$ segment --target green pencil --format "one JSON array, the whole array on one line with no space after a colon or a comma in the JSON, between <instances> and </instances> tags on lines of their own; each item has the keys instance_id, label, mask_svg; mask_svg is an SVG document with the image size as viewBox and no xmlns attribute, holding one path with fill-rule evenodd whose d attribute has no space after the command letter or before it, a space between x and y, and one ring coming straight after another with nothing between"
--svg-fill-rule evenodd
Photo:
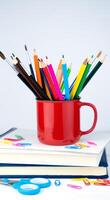
<instances>
[{"instance_id":1,"label":"green pencil","mask_svg":"<svg viewBox=\"0 0 110 200\"><path fill-rule=\"evenodd\" d=\"M82 91L91 79L101 66L103 63L107 55L104 56L99 59L99 61L93 69L89 74L86 79L83 85L82 89Z\"/></svg>"},{"instance_id":2,"label":"green pencil","mask_svg":"<svg viewBox=\"0 0 110 200\"><path fill-rule=\"evenodd\" d=\"M71 71L71 65L70 65L67 70L67 74L69 78L69 76ZM64 81L63 81L60 88L63 93L64 90Z\"/></svg>"}]
</instances>

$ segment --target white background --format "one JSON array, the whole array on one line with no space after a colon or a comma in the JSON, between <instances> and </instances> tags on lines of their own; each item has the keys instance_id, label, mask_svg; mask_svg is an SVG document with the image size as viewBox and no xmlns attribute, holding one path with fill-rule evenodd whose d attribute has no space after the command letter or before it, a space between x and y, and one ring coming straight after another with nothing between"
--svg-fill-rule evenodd
<instances>
[{"instance_id":1,"label":"white background","mask_svg":"<svg viewBox=\"0 0 110 200\"><path fill-rule=\"evenodd\" d=\"M110 74L110 0L31 0L0 0L0 50L4 52L9 59L12 52L13 52L23 61L24 65L28 68L26 57L24 50L24 44L27 43L31 56L34 47L36 49L40 57L48 56L56 71L59 60L63 53L67 59L68 63L72 63L72 70L70 82L74 79L83 60L86 56L97 53L97 51L102 50L104 54L107 54L107 58L103 65L85 89L81 95L81 100L84 101L90 102L96 105L98 112L98 120L96 128L98 130L109 130L110 128ZM35 99L33 95L18 78L13 70L4 62L0 59L0 129L9 126L14 126L22 128L36 129L36 116ZM94 189L92 193L98 199L105 199L105 195L109 195L108 188L98 190ZM86 118L88 113L84 113L82 126L85 128L91 126L91 116ZM16 194L19 200L25 197L21 196L15 190L11 192L12 188L7 187L8 196L15 199ZM5 200L7 198L6 189L1 187L1 193ZM66 195L70 194L72 199L74 198L74 190L72 195L70 190ZM84 193L82 194L87 196L87 199L90 198L89 192ZM32 197L26 197L25 198L32 199ZM57 190L55 190L55 194L57 195Z\"/></svg>"},{"instance_id":2,"label":"white background","mask_svg":"<svg viewBox=\"0 0 110 200\"><path fill-rule=\"evenodd\" d=\"M31 55L34 47L36 49L40 57L48 56L56 71L60 57L64 53L68 63L72 63L72 69L70 83L75 77L84 58L89 55L95 54L100 50L102 50L104 54L107 54L107 58L103 65L82 93L81 96L81 100L90 102L96 105L98 112L98 121L96 129L101 130L110 130L110 124L110 83L110 0L91 0L93 1L85 0L55 0L57 1L47 0L0 0L0 48L6 55L10 59L11 52L13 52L23 61L24 65L28 68L24 47L25 42L27 44ZM0 128L8 126L16 126L22 128L27 128L36 129L36 118L35 99L33 95L18 78L13 70L4 62L0 59ZM85 112L82 125L82 126L87 127L91 126L92 120L90 115L90 121Z\"/></svg>"}]
</instances>

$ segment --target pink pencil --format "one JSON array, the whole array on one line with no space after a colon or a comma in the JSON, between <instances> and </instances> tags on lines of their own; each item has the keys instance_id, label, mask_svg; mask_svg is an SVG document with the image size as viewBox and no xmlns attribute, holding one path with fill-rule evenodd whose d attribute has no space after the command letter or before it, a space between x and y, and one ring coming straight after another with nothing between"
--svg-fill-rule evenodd
<instances>
[{"instance_id":1,"label":"pink pencil","mask_svg":"<svg viewBox=\"0 0 110 200\"><path fill-rule=\"evenodd\" d=\"M54 83L54 86L56 90L59 100L64 100L63 94L62 94L59 86L58 83L56 76L53 69L52 64L48 64L48 58L46 55L47 65L48 69Z\"/></svg>"}]
</instances>

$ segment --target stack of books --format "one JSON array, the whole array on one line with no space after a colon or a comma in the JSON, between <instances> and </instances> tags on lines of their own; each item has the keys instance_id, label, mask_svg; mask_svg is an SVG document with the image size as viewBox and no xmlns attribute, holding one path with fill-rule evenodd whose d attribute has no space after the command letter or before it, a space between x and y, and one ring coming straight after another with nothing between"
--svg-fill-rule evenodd
<instances>
[{"instance_id":1,"label":"stack of books","mask_svg":"<svg viewBox=\"0 0 110 200\"><path fill-rule=\"evenodd\" d=\"M61 146L52 146L43 144L38 141L36 131L18 129L16 128L4 133L0 132L1 136L0 137L0 177L47 177L51 178L55 177L64 178L76 178L80 177L95 178L107 178L108 174L107 167L108 167L106 151L106 146L110 140L110 133L107 131L97 131L85 136L81 137L80 141L76 143L71 145Z\"/></svg>"}]
</instances>

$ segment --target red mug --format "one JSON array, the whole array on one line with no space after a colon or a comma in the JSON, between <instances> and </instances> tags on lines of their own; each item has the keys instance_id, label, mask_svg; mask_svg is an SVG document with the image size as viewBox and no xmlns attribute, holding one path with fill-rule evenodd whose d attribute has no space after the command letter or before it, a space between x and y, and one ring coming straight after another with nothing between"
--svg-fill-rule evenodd
<instances>
[{"instance_id":1,"label":"red mug","mask_svg":"<svg viewBox=\"0 0 110 200\"><path fill-rule=\"evenodd\" d=\"M92 132L94 129L96 125L97 121L97 110L95 106L93 104L85 102L81 102L80 100L57 101L50 101L38 100L36 101L37 115L37 132L39 141L42 143L50 145L67 145L72 144L78 141L82 135L88 134ZM89 130L85 131L81 131L80 128L80 108L83 106L88 106L93 109L94 114L94 118L92 127Z\"/></svg>"}]
</instances>

